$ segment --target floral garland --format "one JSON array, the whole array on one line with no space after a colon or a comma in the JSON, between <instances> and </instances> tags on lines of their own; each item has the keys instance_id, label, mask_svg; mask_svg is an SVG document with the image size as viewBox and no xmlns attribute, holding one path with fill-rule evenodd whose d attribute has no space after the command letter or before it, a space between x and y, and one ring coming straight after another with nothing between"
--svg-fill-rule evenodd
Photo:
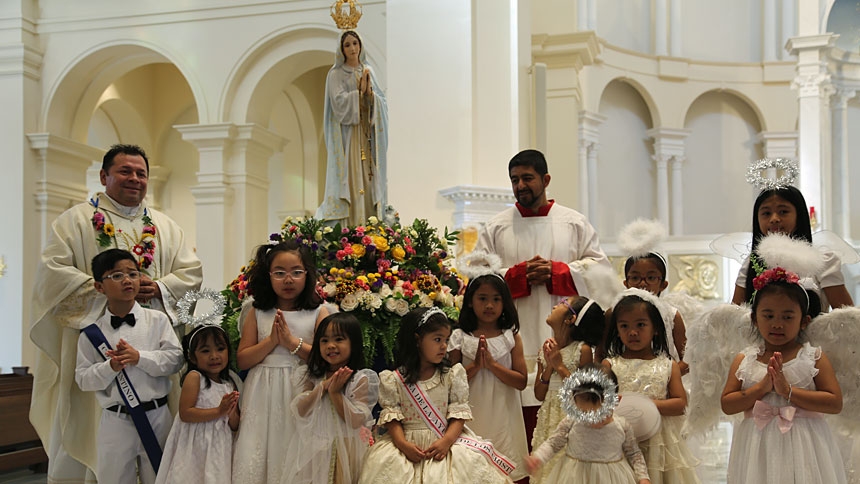
<instances>
[{"instance_id":1,"label":"floral garland","mask_svg":"<svg viewBox=\"0 0 860 484\"><path fill-rule=\"evenodd\" d=\"M776 282L780 282L780 281L792 284L799 284L799 277L794 273L780 267L766 270L753 279L753 286L756 291L760 290L770 283Z\"/></svg>"},{"instance_id":2,"label":"floral garland","mask_svg":"<svg viewBox=\"0 0 860 484\"><path fill-rule=\"evenodd\" d=\"M138 240L130 239L134 244L131 249L131 252L138 257L138 267L141 269L146 269L150 267L154 261L156 228L149 215L148 209L144 207L144 213L142 218L143 228L140 236ZM105 215L99 211L99 198L92 199L91 197L90 202L94 209L93 217L91 218L92 224L97 233L96 240L101 247L107 247L113 245L113 240L116 236L118 231L113 224L106 222Z\"/></svg>"}]
</instances>

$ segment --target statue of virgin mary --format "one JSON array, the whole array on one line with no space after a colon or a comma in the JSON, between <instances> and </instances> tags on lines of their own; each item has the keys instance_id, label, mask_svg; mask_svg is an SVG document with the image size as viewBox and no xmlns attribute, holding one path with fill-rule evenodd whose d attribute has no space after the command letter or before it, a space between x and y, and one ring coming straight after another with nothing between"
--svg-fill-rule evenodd
<instances>
[{"instance_id":1,"label":"statue of virgin mary","mask_svg":"<svg viewBox=\"0 0 860 484\"><path fill-rule=\"evenodd\" d=\"M330 222L353 226L364 224L370 216L375 216L382 221L387 203L387 103L373 71L367 63L361 39L355 31L349 30L341 35L334 65L327 74L324 119L324 130L327 153L325 196L314 217Z\"/></svg>"}]
</instances>

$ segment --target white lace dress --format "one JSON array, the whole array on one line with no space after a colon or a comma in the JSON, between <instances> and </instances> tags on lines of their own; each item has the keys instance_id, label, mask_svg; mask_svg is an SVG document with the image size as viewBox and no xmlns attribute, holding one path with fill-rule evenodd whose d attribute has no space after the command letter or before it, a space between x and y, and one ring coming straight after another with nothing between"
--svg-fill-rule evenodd
<instances>
[{"instance_id":1,"label":"white lace dress","mask_svg":"<svg viewBox=\"0 0 860 484\"><path fill-rule=\"evenodd\" d=\"M299 366L294 375L298 388L304 391L293 400L291 406L292 415L296 418L297 438L291 438L284 462L281 484L348 484L356 482L360 474L365 455L370 445L371 428L374 422L371 411L377 402L379 391L379 377L372 369L361 369L356 371L343 390L343 418L338 414L328 393L321 385L322 379L308 377L307 366Z\"/></svg>"},{"instance_id":2,"label":"white lace dress","mask_svg":"<svg viewBox=\"0 0 860 484\"><path fill-rule=\"evenodd\" d=\"M477 484L512 483L510 479L495 468L484 456L458 443L452 445L446 457L439 461L431 459L413 463L394 445L389 433L384 433L371 448L366 457L360 480L360 484ZM380 375L380 389L379 402L382 408L377 424L380 428L390 421L399 421L403 428L405 439L425 449L438 439L437 434L426 423L394 371L383 371ZM444 373L438 371L429 379L417 383L438 411L448 419L470 420L472 416L468 398L469 394L468 382L465 370L459 362ZM461 435L475 437L471 431L465 429Z\"/></svg>"},{"instance_id":3,"label":"white lace dress","mask_svg":"<svg viewBox=\"0 0 860 484\"><path fill-rule=\"evenodd\" d=\"M234 447L233 466L233 484L266 484L279 482L284 465L283 459L288 445L296 430L295 420L290 411L290 404L297 392L293 385L292 374L298 366L305 364L297 355L293 355L284 347L278 346L250 371L246 378L240 402L241 420ZM314 310L284 311L284 317L292 334L308 342L313 341L313 331L320 308ZM268 337L271 332L276 309L266 311L256 310L258 341Z\"/></svg>"},{"instance_id":4,"label":"white lace dress","mask_svg":"<svg viewBox=\"0 0 860 484\"><path fill-rule=\"evenodd\" d=\"M546 395L537 414L537 420L532 439L532 448L536 449L553 434L556 428L567 416L557 395L562 386L563 380L558 373L552 372ZM577 369L580 362L582 342L575 341L560 349L561 356L565 366L571 373ZM543 465L538 473L530 477L530 483L534 484L542 482L554 482L552 481L544 481L544 477L550 474L552 470L562 459L562 455L556 455ZM537 360L546 369L547 364L542 351L539 351Z\"/></svg>"},{"instance_id":5,"label":"white lace dress","mask_svg":"<svg viewBox=\"0 0 860 484\"><path fill-rule=\"evenodd\" d=\"M518 466L509 476L515 481L527 475L521 459L528 454L525 426L523 418L520 391L502 382L489 369L480 369L469 382L469 401L472 408L473 419L468 423L468 427L483 439L491 441L497 450ZM486 339L491 356L501 365L510 370L512 363L511 352L515 344L514 332L506 329L501 335ZM461 350L463 366L475 361L479 339L456 328L450 337L449 350ZM503 420L506 424L498 425Z\"/></svg>"},{"instance_id":6,"label":"white lace dress","mask_svg":"<svg viewBox=\"0 0 860 484\"><path fill-rule=\"evenodd\" d=\"M681 436L681 432L686 416L680 416L661 416L661 427L657 434L645 441L638 443L644 455L652 484L691 484L700 482L693 468L699 463L691 453ZM638 392L654 400L662 400L667 398L669 382L672 370L672 361L669 357L660 355L651 360L627 359L620 357L607 358L619 381L619 392Z\"/></svg>"},{"instance_id":7,"label":"white lace dress","mask_svg":"<svg viewBox=\"0 0 860 484\"><path fill-rule=\"evenodd\" d=\"M231 484L231 466L233 443L233 433L229 426L226 414L211 421L194 423L183 422L177 413L165 445L156 484L182 483L187 484ZM233 386L231 382L214 383L206 388L207 378L201 374L199 383L200 387L195 407L202 409L215 408L219 406L224 395L233 391Z\"/></svg>"},{"instance_id":8,"label":"white lace dress","mask_svg":"<svg viewBox=\"0 0 860 484\"><path fill-rule=\"evenodd\" d=\"M564 448L565 452L559 455L561 458L556 466L545 476L546 482L559 483L563 482L611 484L636 484L639 480L648 478L647 465L630 426L621 416L615 416L611 422L599 428L577 423L568 416L564 419L549 438L534 451L534 455L542 462L546 462Z\"/></svg>"},{"instance_id":9,"label":"white lace dress","mask_svg":"<svg viewBox=\"0 0 860 484\"><path fill-rule=\"evenodd\" d=\"M728 483L796 484L838 484L846 482L841 453L826 422L820 413L798 410L787 433L781 433L777 417L770 421L762 430L758 429L748 411L746 417L735 427L728 467ZM815 390L814 378L819 371L814 367L821 354L821 349L805 342L796 357L783 365L784 375L793 387ZM744 358L735 374L745 390L763 379L768 366L756 359L761 349L757 346L751 346L742 352ZM774 407L784 407L789 405L788 401L774 392L770 392L761 400Z\"/></svg>"}]
</instances>

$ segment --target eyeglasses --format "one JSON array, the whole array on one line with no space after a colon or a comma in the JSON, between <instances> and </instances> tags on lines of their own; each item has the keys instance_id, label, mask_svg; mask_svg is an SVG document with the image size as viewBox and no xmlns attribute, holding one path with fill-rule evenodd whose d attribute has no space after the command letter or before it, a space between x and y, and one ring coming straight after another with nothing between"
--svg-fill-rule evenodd
<instances>
[{"instance_id":1,"label":"eyeglasses","mask_svg":"<svg viewBox=\"0 0 860 484\"><path fill-rule=\"evenodd\" d=\"M571 314L576 318L577 314L570 304L568 303L567 299L562 299L560 302L568 309Z\"/></svg>"},{"instance_id":2,"label":"eyeglasses","mask_svg":"<svg viewBox=\"0 0 860 484\"><path fill-rule=\"evenodd\" d=\"M644 277L636 275L631 275L626 278L627 282L634 285L638 284L644 280L649 284L655 284L663 281L663 277L659 275L647 275Z\"/></svg>"},{"instance_id":3,"label":"eyeglasses","mask_svg":"<svg viewBox=\"0 0 860 484\"><path fill-rule=\"evenodd\" d=\"M292 280L296 280L301 278L305 276L307 272L306 270L297 270L287 271L280 270L276 271L273 271L269 273L272 279L280 281L288 277Z\"/></svg>"},{"instance_id":4,"label":"eyeglasses","mask_svg":"<svg viewBox=\"0 0 860 484\"><path fill-rule=\"evenodd\" d=\"M133 281L138 280L140 276L140 272L136 271L131 271L129 272L115 272L108 275L103 275L102 281L109 279L113 281L118 283L123 281L127 277Z\"/></svg>"}]
</instances>

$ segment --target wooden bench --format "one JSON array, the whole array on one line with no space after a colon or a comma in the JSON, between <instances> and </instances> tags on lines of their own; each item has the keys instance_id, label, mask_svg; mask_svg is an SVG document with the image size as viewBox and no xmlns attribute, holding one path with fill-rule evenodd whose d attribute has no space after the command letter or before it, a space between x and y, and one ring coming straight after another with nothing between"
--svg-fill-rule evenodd
<instances>
[{"instance_id":1,"label":"wooden bench","mask_svg":"<svg viewBox=\"0 0 860 484\"><path fill-rule=\"evenodd\" d=\"M47 463L48 459L38 435L29 420L29 412L33 382L33 376L27 373L27 368L16 368L16 373L0 375L0 433L0 472L30 466ZM41 465L42 469L46 469L46 465Z\"/></svg>"}]
</instances>

